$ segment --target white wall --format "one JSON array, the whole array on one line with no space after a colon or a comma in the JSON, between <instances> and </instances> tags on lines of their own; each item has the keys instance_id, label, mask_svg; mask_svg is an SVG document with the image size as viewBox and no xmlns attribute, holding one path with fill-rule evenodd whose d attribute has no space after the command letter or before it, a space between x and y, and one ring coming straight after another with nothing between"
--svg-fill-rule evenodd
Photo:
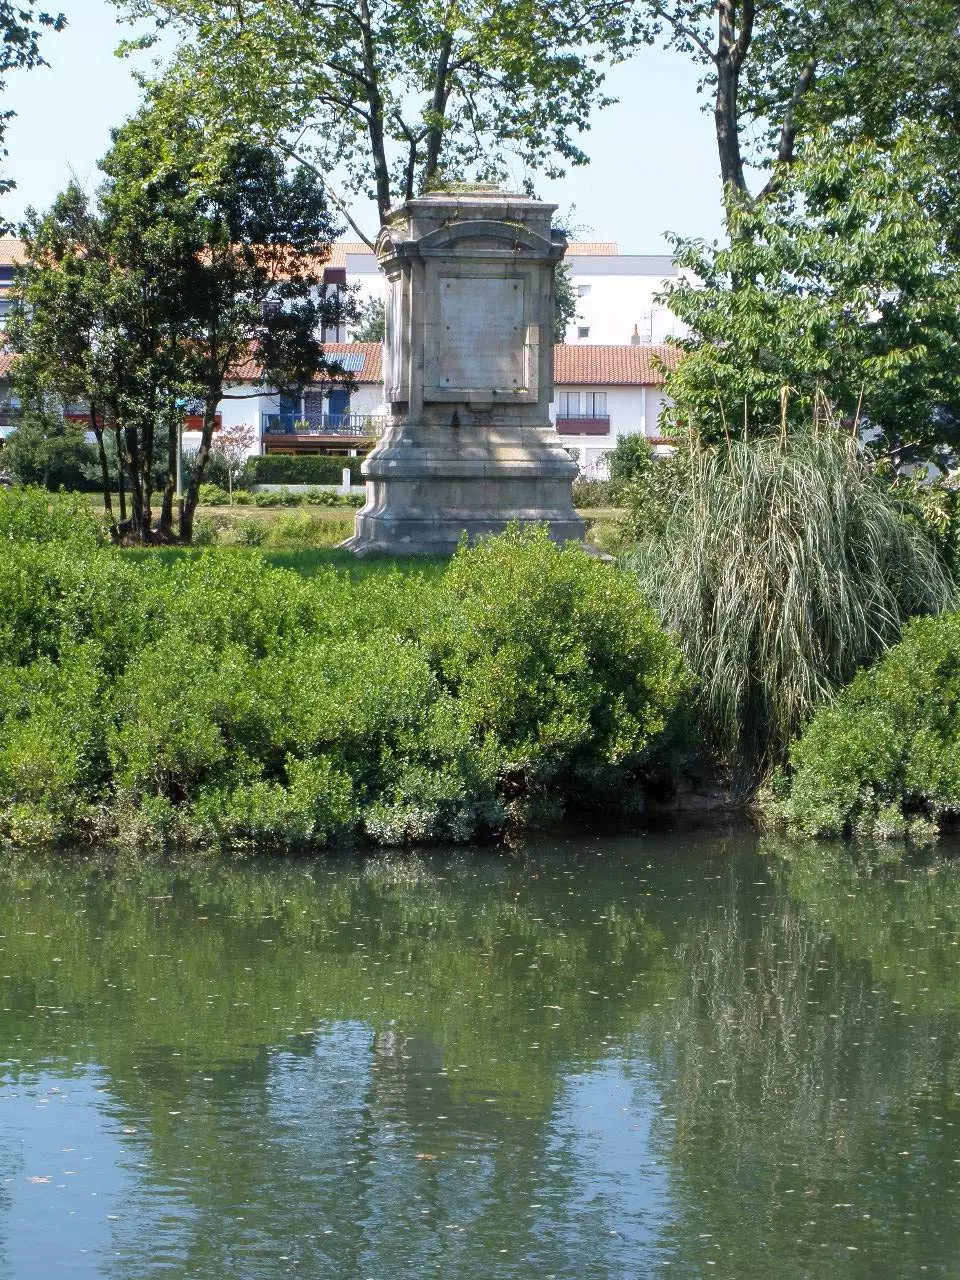
<instances>
[{"instance_id":1,"label":"white wall","mask_svg":"<svg viewBox=\"0 0 960 1280\"><path fill-rule=\"evenodd\" d=\"M655 294L663 287L664 281L662 277L618 275L580 275L576 269L576 259L570 259L574 268L572 279L575 289L585 288L589 292L577 298L577 317L566 329L565 342L572 344L622 345L631 342L635 325L640 339L647 343L660 343L683 329L667 308L653 301ZM584 328L590 332L584 337L579 336Z\"/></svg>"},{"instance_id":2,"label":"white wall","mask_svg":"<svg viewBox=\"0 0 960 1280\"><path fill-rule=\"evenodd\" d=\"M654 297L670 279L676 279L679 272L666 255L571 255L565 259L571 270L571 278L575 291L584 288L588 291L577 299L577 318L568 328L564 340L569 343L586 342L591 344L614 345L629 343L636 324L641 340L658 344L671 335L679 335L686 330L664 306L655 302ZM385 297L385 279L371 255L346 254L347 281L356 287L359 300ZM589 335L583 339L577 338L580 327L589 328Z\"/></svg>"},{"instance_id":3,"label":"white wall","mask_svg":"<svg viewBox=\"0 0 960 1280\"><path fill-rule=\"evenodd\" d=\"M607 387L607 412L610 419L610 429L607 435L580 435L570 432L561 435L561 441L566 446L578 449L581 468L588 476L602 470L603 456L613 448L620 437L635 434L656 437L660 435L659 414L666 397L658 387ZM561 391L599 391L601 387L581 387L564 385L555 389L555 399L551 407L551 420L556 424L557 412L556 394Z\"/></svg>"}]
</instances>

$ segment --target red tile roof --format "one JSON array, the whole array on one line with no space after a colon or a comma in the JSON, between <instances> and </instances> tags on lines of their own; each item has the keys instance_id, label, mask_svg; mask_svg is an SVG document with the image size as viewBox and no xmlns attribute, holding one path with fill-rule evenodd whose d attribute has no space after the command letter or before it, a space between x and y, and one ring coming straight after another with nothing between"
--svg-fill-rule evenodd
<instances>
[{"instance_id":1,"label":"red tile roof","mask_svg":"<svg viewBox=\"0 0 960 1280\"><path fill-rule=\"evenodd\" d=\"M360 343L348 343L326 342L323 346L324 355L328 361L333 362L339 357L349 355L363 355L363 365L361 369L350 373L351 378L359 384L374 383L381 383L383 379L382 366L382 344L374 342ZM256 382L259 376L258 367L252 356L248 358L231 372L231 383Z\"/></svg>"},{"instance_id":2,"label":"red tile roof","mask_svg":"<svg viewBox=\"0 0 960 1280\"><path fill-rule=\"evenodd\" d=\"M324 346L324 353L327 360L334 361L340 356L355 354L362 354L364 358L363 368L351 375L357 383L379 383L383 381L382 360L382 344L377 342L353 343L334 343L326 342Z\"/></svg>"},{"instance_id":3,"label":"red tile roof","mask_svg":"<svg viewBox=\"0 0 960 1280\"><path fill-rule=\"evenodd\" d=\"M22 241L14 237L0 237L0 265L16 265L25 262L25 255Z\"/></svg>"},{"instance_id":4,"label":"red tile roof","mask_svg":"<svg viewBox=\"0 0 960 1280\"><path fill-rule=\"evenodd\" d=\"M662 385L665 371L660 367L675 368L681 353L675 346L642 344L617 345L564 344L555 347L554 376L557 385L655 385Z\"/></svg>"},{"instance_id":5,"label":"red tile roof","mask_svg":"<svg viewBox=\"0 0 960 1280\"><path fill-rule=\"evenodd\" d=\"M660 364L673 369L681 353L677 348L667 345L639 345L605 346L581 344L577 345L560 345L555 348L554 376L557 386L657 386L663 384L664 374ZM350 375L358 384L375 384L383 382L381 343L329 343L324 344L325 356L332 362L340 356L363 355L363 367ZM237 368L233 376L236 382L254 382L257 377L256 364L250 359ZM0 379L8 377L15 357L10 351L0 351Z\"/></svg>"}]
</instances>

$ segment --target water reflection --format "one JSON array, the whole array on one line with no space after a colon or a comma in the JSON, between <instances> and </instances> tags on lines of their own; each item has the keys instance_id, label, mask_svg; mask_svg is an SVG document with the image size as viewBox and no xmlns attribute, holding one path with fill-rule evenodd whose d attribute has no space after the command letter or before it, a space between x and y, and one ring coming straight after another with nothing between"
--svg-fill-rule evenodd
<instances>
[{"instance_id":1,"label":"water reflection","mask_svg":"<svg viewBox=\"0 0 960 1280\"><path fill-rule=\"evenodd\" d=\"M520 861L428 859L398 866L334 863L123 870L58 863L6 869L0 906L0 1275L156 1276L475 1277L690 1275L954 1275L959 1254L960 1120L960 877L949 863L904 870L828 851L734 840L645 840L539 850Z\"/></svg>"}]
</instances>

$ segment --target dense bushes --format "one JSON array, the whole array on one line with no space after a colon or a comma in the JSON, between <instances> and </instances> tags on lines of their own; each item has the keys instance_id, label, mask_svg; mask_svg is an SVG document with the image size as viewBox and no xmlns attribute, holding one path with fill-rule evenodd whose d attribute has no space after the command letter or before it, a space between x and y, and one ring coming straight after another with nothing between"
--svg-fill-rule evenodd
<instances>
[{"instance_id":1,"label":"dense bushes","mask_svg":"<svg viewBox=\"0 0 960 1280\"><path fill-rule=\"evenodd\" d=\"M629 803L669 749L687 682L677 653L627 576L572 547L560 551L541 533L510 533L459 554L436 580L390 571L367 576L361 589L330 569L311 579L267 566L257 552L210 551L190 559L132 561L119 551L98 546L85 529L64 544L34 536L9 540L0 567L0 835L9 842L107 837L135 846L182 843L305 849L358 838L380 843L489 836L547 817ZM0 495L0 523L38 533L22 512L9 516L10 500Z\"/></svg>"},{"instance_id":2,"label":"dense bushes","mask_svg":"<svg viewBox=\"0 0 960 1280\"><path fill-rule=\"evenodd\" d=\"M905 631L904 638L873 669L862 671L834 702L819 711L791 751L792 779L778 781L779 796L769 807L792 830L806 835L931 838L945 821L960 814L960 613L914 621Z\"/></svg>"},{"instance_id":3,"label":"dense bushes","mask_svg":"<svg viewBox=\"0 0 960 1280\"><path fill-rule=\"evenodd\" d=\"M343 508L358 508L365 504L364 495L351 492L341 493L336 490L315 487L304 490L291 490L287 488L270 489L253 493L247 490L235 490L232 495L226 490L216 484L200 484L199 489L200 503L205 506L250 505L264 508L306 505L311 506Z\"/></svg>"},{"instance_id":4,"label":"dense bushes","mask_svg":"<svg viewBox=\"0 0 960 1280\"><path fill-rule=\"evenodd\" d=\"M363 479L359 470L363 459L340 456L267 454L248 458L244 472L244 483L250 485L258 483L292 485L319 485L340 483L343 469L349 466L353 484L363 484Z\"/></svg>"}]
</instances>

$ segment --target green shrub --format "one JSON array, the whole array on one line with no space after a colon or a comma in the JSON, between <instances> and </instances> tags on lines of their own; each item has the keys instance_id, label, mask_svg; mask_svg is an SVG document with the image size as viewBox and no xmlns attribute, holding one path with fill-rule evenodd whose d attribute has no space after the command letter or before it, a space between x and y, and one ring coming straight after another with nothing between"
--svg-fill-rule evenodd
<instances>
[{"instance_id":1,"label":"green shrub","mask_svg":"<svg viewBox=\"0 0 960 1280\"><path fill-rule=\"evenodd\" d=\"M572 493L574 506L579 509L616 506L619 492L617 486L606 480L590 480L579 478L573 482Z\"/></svg>"},{"instance_id":2,"label":"green shrub","mask_svg":"<svg viewBox=\"0 0 960 1280\"><path fill-rule=\"evenodd\" d=\"M860 672L832 703L819 711L790 751L791 777L779 780L778 792L767 802L772 813L793 831L812 836L855 836L883 839L903 837L929 838L948 820L960 814L960 613L916 621L906 627L903 639L872 668Z\"/></svg>"},{"instance_id":3,"label":"green shrub","mask_svg":"<svg viewBox=\"0 0 960 1280\"><path fill-rule=\"evenodd\" d=\"M254 501L254 495L248 490L235 488L233 494L233 501L235 505L251 505Z\"/></svg>"},{"instance_id":4,"label":"green shrub","mask_svg":"<svg viewBox=\"0 0 960 1280\"><path fill-rule=\"evenodd\" d=\"M227 490L214 483L201 483L198 491L200 504L208 506L216 506L227 505L230 501L230 496Z\"/></svg>"},{"instance_id":5,"label":"green shrub","mask_svg":"<svg viewBox=\"0 0 960 1280\"><path fill-rule=\"evenodd\" d=\"M253 548L263 545L267 536L267 528L263 521L255 519L248 519L235 522L232 529L233 539L237 545Z\"/></svg>"},{"instance_id":6,"label":"green shrub","mask_svg":"<svg viewBox=\"0 0 960 1280\"><path fill-rule=\"evenodd\" d=\"M943 611L954 598L954 585L932 543L878 482L864 449L847 431L824 429L689 452L689 480L677 497L661 533L645 538L631 560L663 623L675 633L701 687L701 705L708 737L728 762L737 791L746 795L784 757L788 744L818 707L897 639L910 616Z\"/></svg>"},{"instance_id":7,"label":"green shrub","mask_svg":"<svg viewBox=\"0 0 960 1280\"><path fill-rule=\"evenodd\" d=\"M540 531L508 534L459 551L441 577L386 570L357 583L330 569L310 579L269 565L260 553L235 546L189 555L139 557L93 542L59 543L42 537L37 512L16 508L27 537L7 539L0 571L0 842L22 844L108 837L141 849L190 844L299 850L360 838L375 843L476 839L553 817L634 803L670 748L687 682L675 645L660 629L629 576L571 546L561 551ZM343 535L351 524L298 511L279 517L271 536L303 541Z\"/></svg>"},{"instance_id":8,"label":"green shrub","mask_svg":"<svg viewBox=\"0 0 960 1280\"><path fill-rule=\"evenodd\" d=\"M629 780L650 767L689 685L678 651L628 577L572 544L558 550L543 528L521 533L517 529L458 552L440 586L441 611L426 640L435 652L444 681L457 695L461 725L483 741L492 740L502 758L500 783L506 792L521 796L548 791L575 806L586 806L602 794L612 799Z\"/></svg>"},{"instance_id":9,"label":"green shrub","mask_svg":"<svg viewBox=\"0 0 960 1280\"><path fill-rule=\"evenodd\" d=\"M244 483L250 485L263 483L293 485L309 485L340 484L344 467L349 467L353 484L363 483L360 471L362 459L337 456L267 454L249 458L244 470Z\"/></svg>"},{"instance_id":10,"label":"green shrub","mask_svg":"<svg viewBox=\"0 0 960 1280\"><path fill-rule=\"evenodd\" d=\"M617 487L633 481L646 474L657 461L652 452L652 447L644 434L636 433L618 437L616 444L606 457L607 474L611 483Z\"/></svg>"},{"instance_id":11,"label":"green shrub","mask_svg":"<svg viewBox=\"0 0 960 1280\"><path fill-rule=\"evenodd\" d=\"M215 520L209 517L198 517L194 523L192 541L193 546L199 548L210 547L216 545L219 536L220 526Z\"/></svg>"},{"instance_id":12,"label":"green shrub","mask_svg":"<svg viewBox=\"0 0 960 1280\"><path fill-rule=\"evenodd\" d=\"M93 512L88 502L77 496L66 494L52 495L43 489L35 487L0 488L0 541L6 546L9 542L28 543L54 543L64 546L90 548L105 545L108 539L102 518Z\"/></svg>"},{"instance_id":13,"label":"green shrub","mask_svg":"<svg viewBox=\"0 0 960 1280\"><path fill-rule=\"evenodd\" d=\"M347 538L353 531L352 521L316 518L304 511L282 515L269 526L265 544L272 547L299 548L333 546Z\"/></svg>"},{"instance_id":14,"label":"green shrub","mask_svg":"<svg viewBox=\"0 0 960 1280\"><path fill-rule=\"evenodd\" d=\"M288 505L290 496L288 491L284 490L266 490L268 491L257 492L253 494L253 501L256 506L264 508Z\"/></svg>"}]
</instances>

